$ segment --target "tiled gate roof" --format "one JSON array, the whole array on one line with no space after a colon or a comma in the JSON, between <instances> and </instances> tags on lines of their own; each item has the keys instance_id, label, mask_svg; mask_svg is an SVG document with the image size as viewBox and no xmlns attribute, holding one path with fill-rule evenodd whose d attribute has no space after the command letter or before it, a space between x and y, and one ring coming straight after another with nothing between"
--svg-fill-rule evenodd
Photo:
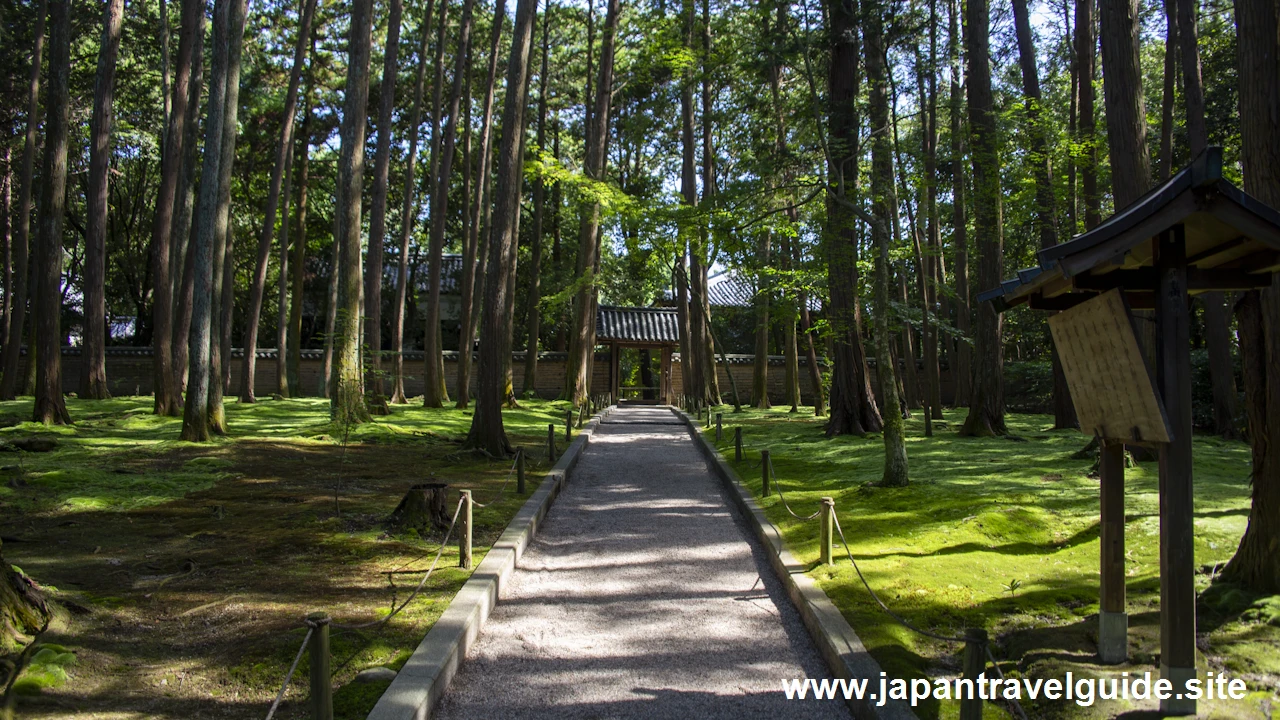
<instances>
[{"instance_id":1,"label":"tiled gate roof","mask_svg":"<svg viewBox=\"0 0 1280 720\"><path fill-rule=\"evenodd\" d=\"M597 313L596 328L597 339L601 341L665 344L676 345L679 341L679 330L677 310L669 308L651 308L600 306Z\"/></svg>"}]
</instances>

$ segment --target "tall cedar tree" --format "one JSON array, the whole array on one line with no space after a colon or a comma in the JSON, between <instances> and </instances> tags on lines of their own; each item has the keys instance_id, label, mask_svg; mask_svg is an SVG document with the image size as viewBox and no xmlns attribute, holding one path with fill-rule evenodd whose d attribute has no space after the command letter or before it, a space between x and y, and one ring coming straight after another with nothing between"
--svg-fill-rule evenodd
<instances>
[{"instance_id":1,"label":"tall cedar tree","mask_svg":"<svg viewBox=\"0 0 1280 720\"><path fill-rule=\"evenodd\" d=\"M871 178L872 210L876 221L872 227L875 260L875 340L877 351L877 374L881 385L884 414L883 438L885 449L885 461L881 486L899 487L908 485L908 467L902 414L898 402L894 365L890 355L889 290L891 266L889 260L890 228L897 226L897 201L895 189L893 151L889 134L880 131L871 138L872 167ZM883 8L879 0L862 0L867 77L869 88L869 119L873 127L886 128L889 124L888 70L885 66L886 48L884 43ZM908 356L905 361L913 364L914 358Z\"/></svg>"},{"instance_id":2,"label":"tall cedar tree","mask_svg":"<svg viewBox=\"0 0 1280 720\"><path fill-rule=\"evenodd\" d=\"M964 32L968 73L967 91L972 146L975 235L979 244L978 285L983 288L994 287L1002 280L1003 260L1003 236L997 120L992 91L989 48L990 36L990 17L987 0L969 0L966 6L966 20ZM976 309L977 319L974 337L974 379L968 415L960 431L960 435L975 436L1003 435L1006 431L1004 415L1002 318L990 303L983 303Z\"/></svg>"},{"instance_id":3,"label":"tall cedar tree","mask_svg":"<svg viewBox=\"0 0 1280 720\"><path fill-rule=\"evenodd\" d=\"M858 296L859 281L857 213L849 199L856 193L858 182L860 120L856 107L860 91L858 20L856 4L832 1L828 5L831 52L828 80L828 111L829 141L828 173L830 187L823 241L827 261L830 304L828 320L832 328L832 373L829 418L826 428L827 436L846 434L862 435L882 430L882 420L871 386L862 333L861 307Z\"/></svg>"},{"instance_id":4,"label":"tall cedar tree","mask_svg":"<svg viewBox=\"0 0 1280 720\"><path fill-rule=\"evenodd\" d=\"M241 402L251 403L255 401L254 388L256 373L256 350L271 247L279 212L283 178L290 159L299 91L316 3L316 0L303 0L294 48L293 60L283 109L279 143L275 149L275 158L270 178L262 226L259 233L255 269L251 284L249 303L246 313L243 344L244 351L239 398ZM282 218L281 244L287 246L287 206ZM396 22L389 33L389 44L395 32ZM398 0L393 3L393 16L399 4ZM281 284L285 282L282 268ZM285 348L277 348L278 352L283 352Z\"/></svg>"},{"instance_id":5,"label":"tall cedar tree","mask_svg":"<svg viewBox=\"0 0 1280 720\"><path fill-rule=\"evenodd\" d=\"M478 265L480 259L487 256L487 235L482 234L482 227L488 231L492 156L492 122L500 43L505 17L505 0L496 0L491 30L485 91L483 103L478 170L463 254L463 264L460 291L460 352L456 370L457 408L466 408L470 401L472 357L477 322L480 314L476 311L484 284L485 274Z\"/></svg>"},{"instance_id":6,"label":"tall cedar tree","mask_svg":"<svg viewBox=\"0 0 1280 720\"><path fill-rule=\"evenodd\" d=\"M220 250L218 236L226 234L230 207L223 208L221 188L222 166L228 155L223 146L227 137L224 126L234 116L228 107L229 81L234 72L235 54L232 47L243 33L244 3L240 0L220 0L214 4L212 60L205 128L205 148L195 222L196 229L191 249L195 274L193 280L192 321L189 339L190 364L181 435L184 441L207 441L212 433L220 430L215 402L220 372L214 361L215 326L216 308L214 293L221 290L215 282L215 253Z\"/></svg>"},{"instance_id":7,"label":"tall cedar tree","mask_svg":"<svg viewBox=\"0 0 1280 720\"><path fill-rule=\"evenodd\" d=\"M589 390L593 345L597 288L595 276L599 248L600 208L597 203L587 202L581 207L577 272L576 276L581 284L574 301L574 316L565 388L567 397L576 407L586 401ZM593 109L590 115L583 172L590 180L603 181L613 83L615 41L620 13L620 0L609 0L605 25L603 29Z\"/></svg>"},{"instance_id":8,"label":"tall cedar tree","mask_svg":"<svg viewBox=\"0 0 1280 720\"><path fill-rule=\"evenodd\" d=\"M965 164L965 127L960 66L959 0L948 3L949 24L950 88L950 157L952 188L952 244L955 255L954 276L956 300L956 329L962 336L969 336L972 324L969 275L969 264L966 199ZM968 342L958 342L953 373L955 385L954 400L956 406L967 405L972 392L972 348Z\"/></svg>"},{"instance_id":9,"label":"tall cedar tree","mask_svg":"<svg viewBox=\"0 0 1280 720\"><path fill-rule=\"evenodd\" d=\"M431 199L432 208L429 241L429 276L425 342L428 358L441 355L439 324L442 271L442 257L445 240L446 223L449 212L449 192L453 171L460 105L462 100L470 48L474 0L464 0L455 57L455 64L442 140L439 149L440 159ZM427 402L430 407L442 407L448 396L432 397L432 388L444 386L443 368L427 359L427 397L439 402Z\"/></svg>"},{"instance_id":10,"label":"tall cedar tree","mask_svg":"<svg viewBox=\"0 0 1280 720\"><path fill-rule=\"evenodd\" d=\"M179 43L172 89L171 111L164 141L151 244L151 269L153 286L153 321L154 413L164 415L177 415L182 405L182 398L176 380L172 348L173 320L173 289L171 277L171 252L174 210L185 143L187 139L188 105L193 64L198 42L197 33L202 29L205 4L199 0L183 0L182 4Z\"/></svg>"},{"instance_id":11,"label":"tall cedar tree","mask_svg":"<svg viewBox=\"0 0 1280 720\"><path fill-rule=\"evenodd\" d=\"M204 37L205 15L202 11L198 16L186 108L185 133L171 229L172 247L169 252L172 307L171 360L175 387L179 393L185 391L188 377L189 337L192 319L195 269L194 253L190 251L198 226L194 221L196 199L196 179L199 172L200 109L204 72Z\"/></svg>"},{"instance_id":12,"label":"tall cedar tree","mask_svg":"<svg viewBox=\"0 0 1280 720\"><path fill-rule=\"evenodd\" d=\"M403 8L403 0L388 0L387 34L384 49L382 74L380 82L372 200L370 210L370 225L364 293L365 328L363 338L368 351L367 381L370 395L375 398L374 411L386 413L383 399L385 391L382 373L382 322L381 306L386 230L386 213L391 153L391 137L398 69L399 41Z\"/></svg>"},{"instance_id":13,"label":"tall cedar tree","mask_svg":"<svg viewBox=\"0 0 1280 720\"><path fill-rule=\"evenodd\" d=\"M49 78L45 98L45 146L34 271L36 286L32 304L35 316L37 378L35 387L34 422L49 424L67 424L71 422L62 392L61 373L61 297L62 235L66 206L67 159L70 113L69 79L71 68L71 0L52 0L49 4Z\"/></svg>"},{"instance_id":14,"label":"tall cedar tree","mask_svg":"<svg viewBox=\"0 0 1280 720\"><path fill-rule=\"evenodd\" d=\"M502 119L503 134L498 153L497 181L488 252L490 257L485 280L485 301L482 305L477 402L465 447L483 450L495 456L506 456L512 449L503 425L504 356L510 355L513 318L504 311L510 287L510 277L515 271L511 250L518 236L522 177L525 94L529 80L528 68L537 0L518 0L506 76L506 90Z\"/></svg>"},{"instance_id":15,"label":"tall cedar tree","mask_svg":"<svg viewBox=\"0 0 1280 720\"><path fill-rule=\"evenodd\" d=\"M536 385L541 310L539 306L540 298L543 227L546 199L546 191L544 179L540 175L533 180L533 224L530 239L530 265L528 295L526 306L526 352L523 385L523 395L533 396ZM537 151L540 157L546 150L547 97L549 80L549 34L551 4L544 8L542 28L541 60L537 117Z\"/></svg>"},{"instance_id":16,"label":"tall cedar tree","mask_svg":"<svg viewBox=\"0 0 1280 720\"><path fill-rule=\"evenodd\" d=\"M398 257L396 291L393 308L392 331L392 389L390 401L397 404L407 404L404 388L404 365L403 352L405 307L408 295L409 267L409 243L412 231L416 205L416 185L415 178L422 117L423 98L425 91L425 74L427 63L423 61L428 50L434 4L433 0L428 0L420 26L421 35L415 64L414 97L407 134L409 143L404 165L402 200L398 238Z\"/></svg>"},{"instance_id":17,"label":"tall cedar tree","mask_svg":"<svg viewBox=\"0 0 1280 720\"><path fill-rule=\"evenodd\" d=\"M444 73L444 61L449 4L448 0L441 0L435 51L430 146L428 179L430 207L434 208L437 199L441 144L440 140ZM431 296L429 292L426 324L424 330L424 406L429 407L442 407L448 398L443 376L443 356L438 319L439 293L435 293L437 308L431 308ZM431 253L429 242L428 259L428 284L438 285L438 280L442 276L442 254L438 259ZM433 284L430 277L435 277L437 281ZM437 322L430 322L433 314ZM431 219L434 225L434 214Z\"/></svg>"},{"instance_id":18,"label":"tall cedar tree","mask_svg":"<svg viewBox=\"0 0 1280 720\"><path fill-rule=\"evenodd\" d=\"M106 265L105 258L114 84L123 17L123 0L108 0L104 8L102 39L100 45L90 129L90 157L87 224L85 240L84 289L85 304L84 323L84 338L81 367L81 395L92 399L104 399L110 396L107 384L105 360L106 327L105 284Z\"/></svg>"},{"instance_id":19,"label":"tall cedar tree","mask_svg":"<svg viewBox=\"0 0 1280 720\"><path fill-rule=\"evenodd\" d=\"M299 128L295 151L300 165L298 169L298 196L296 202L296 235L291 249L290 268L290 300L287 335L285 346L287 354L286 370L288 387L295 396L302 394L301 373L302 320L304 299L305 259L307 240L307 224L310 171L311 93L312 73L310 63L307 72L307 85L303 97L302 121ZM313 29L311 56L314 60L315 35Z\"/></svg>"},{"instance_id":20,"label":"tall cedar tree","mask_svg":"<svg viewBox=\"0 0 1280 720\"><path fill-rule=\"evenodd\" d=\"M47 13L47 2L42 0L36 4L36 16L33 31L34 36L27 96L26 126L25 130L16 225L12 243L13 283L6 286L6 308L12 307L7 336L0 359L4 375L0 379L0 400L14 400L18 391L20 351L29 292L28 286L30 247L30 237L34 168L37 145L40 79Z\"/></svg>"},{"instance_id":21,"label":"tall cedar tree","mask_svg":"<svg viewBox=\"0 0 1280 720\"><path fill-rule=\"evenodd\" d=\"M1041 250L1058 244L1057 206L1052 169L1049 129L1042 114L1042 98L1033 37L1026 0L1012 0L1022 79L1030 141L1030 152L1036 188L1036 220ZM1055 429L1075 428L1078 423L1056 347L1050 347L1053 380L1052 395Z\"/></svg>"},{"instance_id":22,"label":"tall cedar tree","mask_svg":"<svg viewBox=\"0 0 1280 720\"><path fill-rule=\"evenodd\" d=\"M335 317L334 348L335 367L331 387L331 416L335 422L356 423L368 421L369 414L364 395L361 367L361 310L362 306L361 239L362 198L365 158L365 134L368 104L373 0L352 0L348 42L348 65L341 128L341 144L338 171L337 231L335 238L340 256L337 313Z\"/></svg>"},{"instance_id":23,"label":"tall cedar tree","mask_svg":"<svg viewBox=\"0 0 1280 720\"><path fill-rule=\"evenodd\" d=\"M1237 306L1247 414L1252 454L1252 500L1248 525L1235 555L1223 570L1222 577L1263 593L1280 593L1280 287L1274 274L1271 288L1246 293ZM1242 159L1245 190L1273 207L1280 207L1280 123L1273 109L1280 105L1280 73L1275 62L1280 45L1277 41L1278 21L1275 4L1261 0L1237 0L1234 4L1238 35L1237 58L1239 68Z\"/></svg>"}]
</instances>

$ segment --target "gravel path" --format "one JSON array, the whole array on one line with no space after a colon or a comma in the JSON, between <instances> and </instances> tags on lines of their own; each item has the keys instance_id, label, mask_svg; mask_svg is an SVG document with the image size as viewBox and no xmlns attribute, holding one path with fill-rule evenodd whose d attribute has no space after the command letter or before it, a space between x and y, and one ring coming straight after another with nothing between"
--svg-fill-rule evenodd
<instances>
[{"instance_id":1,"label":"gravel path","mask_svg":"<svg viewBox=\"0 0 1280 720\"><path fill-rule=\"evenodd\" d=\"M781 678L828 677L827 669L757 546L727 502L686 431L667 409L629 408L615 411L597 432L520 566L438 709L438 718L755 718L848 718L842 701L787 701L780 691Z\"/></svg>"}]
</instances>

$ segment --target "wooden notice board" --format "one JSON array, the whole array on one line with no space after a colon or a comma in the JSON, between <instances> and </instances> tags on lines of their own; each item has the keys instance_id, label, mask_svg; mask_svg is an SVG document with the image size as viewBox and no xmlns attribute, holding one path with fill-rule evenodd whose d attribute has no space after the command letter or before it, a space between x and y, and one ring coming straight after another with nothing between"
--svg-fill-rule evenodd
<instances>
[{"instance_id":1,"label":"wooden notice board","mask_svg":"<svg viewBox=\"0 0 1280 720\"><path fill-rule=\"evenodd\" d=\"M1165 411L1143 358L1125 299L1119 289L1114 289L1050 317L1049 324L1083 433L1121 441L1170 442L1171 433Z\"/></svg>"}]
</instances>

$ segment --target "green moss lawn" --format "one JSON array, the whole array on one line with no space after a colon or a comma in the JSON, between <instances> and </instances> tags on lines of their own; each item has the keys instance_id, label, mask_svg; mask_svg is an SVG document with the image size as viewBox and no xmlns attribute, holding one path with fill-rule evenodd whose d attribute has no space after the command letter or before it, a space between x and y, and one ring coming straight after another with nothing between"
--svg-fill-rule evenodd
<instances>
[{"instance_id":1,"label":"green moss lawn","mask_svg":"<svg viewBox=\"0 0 1280 720\"><path fill-rule=\"evenodd\" d=\"M964 411L949 411L932 438L924 438L922 413L907 421L911 485L902 489L874 488L884 466L881 436L825 438L823 419L812 417L812 407L791 415L786 408L737 414L723 406L725 432L719 448L758 499L761 491L760 449L768 448L787 500L800 515L814 511L822 496L832 496L852 552L872 587L890 607L914 623L945 634L961 634L967 625L989 629L1005 673L1047 678L1066 674L1114 677L1113 673L1159 671L1159 607L1157 469L1154 461L1126 471L1126 545L1130 624L1130 665L1108 668L1095 663L1099 544L1098 481L1090 477L1091 461L1070 458L1088 441L1080 432L1054 430L1049 416L1013 415L1008 418L1014 438L973 439L956 436ZM1252 693L1246 701L1201 702L1202 717L1269 718L1280 706L1280 596L1260 597L1214 581L1217 570L1232 556L1247 523L1250 457L1247 444L1200 436L1195 443L1196 551L1201 667L1246 679ZM835 567L818 566L818 522L796 522L774 494L761 503L788 541L891 677L953 676L959 673L958 648L917 636L886 617L861 585L841 547ZM1093 718L1151 711L1155 704L1104 702L1085 709L1073 705L1024 703L1033 718ZM921 717L956 717L959 706L946 702L919 708ZM733 427L742 425L746 458L733 463ZM989 703L988 716L1002 717L1007 708Z\"/></svg>"},{"instance_id":2,"label":"green moss lawn","mask_svg":"<svg viewBox=\"0 0 1280 720\"><path fill-rule=\"evenodd\" d=\"M264 400L252 405L227 402L230 436L207 444L178 442L180 419L153 417L150 397L67 401L75 426L48 428L21 421L31 416L31 398L0 404L0 442L36 435L54 435L59 447L49 453L0 453L0 520L5 558L47 587L66 609L43 639L52 650L19 681L18 716L35 718L162 717L263 717L303 636L302 617L311 610L327 610L337 622L353 623L384 617L393 601L403 601L421 576L386 572L426 567L444 533L390 534L384 521L411 484L438 480L474 490L477 501L489 503L507 480L510 464L458 452L471 420L471 411L428 410L413 402L370 424L348 429L330 424L326 399ZM423 594L381 630L333 634L337 716L362 719L386 685L349 682L362 669L383 665L399 668L469 575L457 568L457 546L447 549ZM546 426L555 421L562 450L564 402L522 401L524 408L503 415L513 442L531 449L530 493L546 469ZM513 478L501 500L475 512L476 564L523 502ZM305 718L307 663L304 659L279 718Z\"/></svg>"}]
</instances>

